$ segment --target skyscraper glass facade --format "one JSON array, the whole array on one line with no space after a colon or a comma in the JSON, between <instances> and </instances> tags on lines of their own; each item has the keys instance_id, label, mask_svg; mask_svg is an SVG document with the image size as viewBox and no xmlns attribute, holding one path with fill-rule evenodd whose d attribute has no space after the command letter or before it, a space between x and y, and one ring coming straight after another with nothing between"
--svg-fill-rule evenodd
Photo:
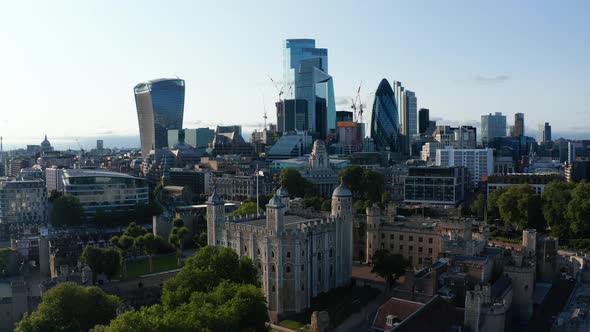
<instances>
[{"instance_id":1,"label":"skyscraper glass facade","mask_svg":"<svg viewBox=\"0 0 590 332\"><path fill-rule=\"evenodd\" d=\"M482 145L486 147L491 145L496 137L502 137L506 136L506 117L500 112L496 112L495 114L481 115L481 131Z\"/></svg>"},{"instance_id":2,"label":"skyscraper glass facade","mask_svg":"<svg viewBox=\"0 0 590 332\"><path fill-rule=\"evenodd\" d=\"M373 138L376 148L380 151L399 151L398 139L399 137L399 125L398 110L393 90L387 80L383 79L380 83L375 94L371 117L371 138Z\"/></svg>"},{"instance_id":3,"label":"skyscraper glass facade","mask_svg":"<svg viewBox=\"0 0 590 332\"><path fill-rule=\"evenodd\" d=\"M328 132L336 129L336 111L333 82L332 78L328 73L328 49L316 48L314 39L289 39L285 41L284 54L284 81L286 86L293 85L294 94L288 92L286 97L292 99L307 100L307 128L312 134L318 138L325 138Z\"/></svg>"},{"instance_id":4,"label":"skyscraper glass facade","mask_svg":"<svg viewBox=\"0 0 590 332\"><path fill-rule=\"evenodd\" d=\"M419 111L419 117L418 121L419 133L421 134L425 133L428 128L429 124L429 109L423 108L422 107Z\"/></svg>"},{"instance_id":5,"label":"skyscraper glass facade","mask_svg":"<svg viewBox=\"0 0 590 332\"><path fill-rule=\"evenodd\" d=\"M135 86L134 91L138 116L142 156L146 159L151 150L160 149L168 146L168 130L173 129L182 129L185 92L185 82L181 79L158 79L141 83Z\"/></svg>"}]
</instances>

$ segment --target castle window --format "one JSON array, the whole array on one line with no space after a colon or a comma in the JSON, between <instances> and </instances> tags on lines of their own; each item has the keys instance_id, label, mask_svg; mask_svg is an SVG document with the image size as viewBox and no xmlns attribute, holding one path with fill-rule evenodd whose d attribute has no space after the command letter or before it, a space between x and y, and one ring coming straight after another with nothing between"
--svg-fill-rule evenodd
<instances>
[{"instance_id":1,"label":"castle window","mask_svg":"<svg viewBox=\"0 0 590 332\"><path fill-rule=\"evenodd\" d=\"M413 236L409 236L409 241L413 241Z\"/></svg>"},{"instance_id":2,"label":"castle window","mask_svg":"<svg viewBox=\"0 0 590 332\"><path fill-rule=\"evenodd\" d=\"M384 239L385 238L385 234L383 232L381 235L381 239Z\"/></svg>"},{"instance_id":3,"label":"castle window","mask_svg":"<svg viewBox=\"0 0 590 332\"><path fill-rule=\"evenodd\" d=\"M419 237L418 240L419 242L423 242L423 237Z\"/></svg>"},{"instance_id":4,"label":"castle window","mask_svg":"<svg viewBox=\"0 0 590 332\"><path fill-rule=\"evenodd\" d=\"M404 236L403 235L399 235L399 240L402 241L404 240Z\"/></svg>"},{"instance_id":5,"label":"castle window","mask_svg":"<svg viewBox=\"0 0 590 332\"><path fill-rule=\"evenodd\" d=\"M290 252L287 252L286 255L287 258L290 258L291 257Z\"/></svg>"},{"instance_id":6,"label":"castle window","mask_svg":"<svg viewBox=\"0 0 590 332\"><path fill-rule=\"evenodd\" d=\"M273 263L271 268L272 272L275 272L276 271L275 266Z\"/></svg>"},{"instance_id":7,"label":"castle window","mask_svg":"<svg viewBox=\"0 0 590 332\"><path fill-rule=\"evenodd\" d=\"M334 266L330 265L330 277L334 276L333 275L333 267Z\"/></svg>"},{"instance_id":8,"label":"castle window","mask_svg":"<svg viewBox=\"0 0 590 332\"><path fill-rule=\"evenodd\" d=\"M258 264L258 269L261 269L262 267L260 261Z\"/></svg>"},{"instance_id":9,"label":"castle window","mask_svg":"<svg viewBox=\"0 0 590 332\"><path fill-rule=\"evenodd\" d=\"M413 251L413 246L410 246L408 247L409 251Z\"/></svg>"},{"instance_id":10,"label":"castle window","mask_svg":"<svg viewBox=\"0 0 590 332\"><path fill-rule=\"evenodd\" d=\"M271 257L274 258L275 257L274 252L275 251L271 251Z\"/></svg>"},{"instance_id":11,"label":"castle window","mask_svg":"<svg viewBox=\"0 0 590 332\"><path fill-rule=\"evenodd\" d=\"M318 270L318 280L321 281L322 279L322 272L320 267Z\"/></svg>"},{"instance_id":12,"label":"castle window","mask_svg":"<svg viewBox=\"0 0 590 332\"><path fill-rule=\"evenodd\" d=\"M418 259L418 264L422 264L422 259L420 256Z\"/></svg>"},{"instance_id":13,"label":"castle window","mask_svg":"<svg viewBox=\"0 0 590 332\"><path fill-rule=\"evenodd\" d=\"M244 246L244 252L247 252L248 251L247 246Z\"/></svg>"},{"instance_id":14,"label":"castle window","mask_svg":"<svg viewBox=\"0 0 590 332\"><path fill-rule=\"evenodd\" d=\"M302 265L301 267L301 271L304 271L305 269L305 265Z\"/></svg>"},{"instance_id":15,"label":"castle window","mask_svg":"<svg viewBox=\"0 0 590 332\"><path fill-rule=\"evenodd\" d=\"M318 261L321 261L322 257L321 252L318 252L317 257Z\"/></svg>"},{"instance_id":16,"label":"castle window","mask_svg":"<svg viewBox=\"0 0 590 332\"><path fill-rule=\"evenodd\" d=\"M333 251L331 248L329 251L329 257L332 258L333 256Z\"/></svg>"},{"instance_id":17,"label":"castle window","mask_svg":"<svg viewBox=\"0 0 590 332\"><path fill-rule=\"evenodd\" d=\"M275 287L273 284L272 288L272 292L275 292Z\"/></svg>"},{"instance_id":18,"label":"castle window","mask_svg":"<svg viewBox=\"0 0 590 332\"><path fill-rule=\"evenodd\" d=\"M260 249L257 249L257 254L260 255Z\"/></svg>"},{"instance_id":19,"label":"castle window","mask_svg":"<svg viewBox=\"0 0 590 332\"><path fill-rule=\"evenodd\" d=\"M305 256L305 251L302 251L302 255L301 253L302 257Z\"/></svg>"},{"instance_id":20,"label":"castle window","mask_svg":"<svg viewBox=\"0 0 590 332\"><path fill-rule=\"evenodd\" d=\"M423 247L419 247L418 250L419 253L422 253L423 251Z\"/></svg>"},{"instance_id":21,"label":"castle window","mask_svg":"<svg viewBox=\"0 0 590 332\"><path fill-rule=\"evenodd\" d=\"M285 269L286 273L290 273L291 271L290 266L286 266Z\"/></svg>"},{"instance_id":22,"label":"castle window","mask_svg":"<svg viewBox=\"0 0 590 332\"><path fill-rule=\"evenodd\" d=\"M433 238L428 238L428 243L431 244L433 243Z\"/></svg>"},{"instance_id":23,"label":"castle window","mask_svg":"<svg viewBox=\"0 0 590 332\"><path fill-rule=\"evenodd\" d=\"M400 251L403 250L404 246L402 245L400 245L399 248Z\"/></svg>"},{"instance_id":24,"label":"castle window","mask_svg":"<svg viewBox=\"0 0 590 332\"><path fill-rule=\"evenodd\" d=\"M394 245L392 244L390 244L390 249L393 249L394 247Z\"/></svg>"},{"instance_id":25,"label":"castle window","mask_svg":"<svg viewBox=\"0 0 590 332\"><path fill-rule=\"evenodd\" d=\"M301 285L301 291L304 291L305 288L303 282Z\"/></svg>"},{"instance_id":26,"label":"castle window","mask_svg":"<svg viewBox=\"0 0 590 332\"><path fill-rule=\"evenodd\" d=\"M384 249L385 247L385 245L382 241L381 245L381 249Z\"/></svg>"},{"instance_id":27,"label":"castle window","mask_svg":"<svg viewBox=\"0 0 590 332\"><path fill-rule=\"evenodd\" d=\"M390 240L394 240L394 236L392 233L390 236Z\"/></svg>"},{"instance_id":28,"label":"castle window","mask_svg":"<svg viewBox=\"0 0 590 332\"><path fill-rule=\"evenodd\" d=\"M433 249L432 248L428 248L428 253L431 254L433 253Z\"/></svg>"},{"instance_id":29,"label":"castle window","mask_svg":"<svg viewBox=\"0 0 590 332\"><path fill-rule=\"evenodd\" d=\"M369 243L369 249L371 249L371 243Z\"/></svg>"}]
</instances>

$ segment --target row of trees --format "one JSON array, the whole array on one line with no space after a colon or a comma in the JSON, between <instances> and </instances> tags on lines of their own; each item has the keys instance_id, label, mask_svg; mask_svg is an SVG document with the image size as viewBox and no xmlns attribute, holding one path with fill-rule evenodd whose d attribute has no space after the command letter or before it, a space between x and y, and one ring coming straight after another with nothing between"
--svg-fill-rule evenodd
<instances>
[{"instance_id":1,"label":"row of trees","mask_svg":"<svg viewBox=\"0 0 590 332\"><path fill-rule=\"evenodd\" d=\"M340 176L343 182L352 192L355 199L362 200L368 200L373 203L377 203L381 201L384 190L384 178L382 174L372 170L363 168L357 165L352 165L343 170Z\"/></svg>"},{"instance_id":2,"label":"row of trees","mask_svg":"<svg viewBox=\"0 0 590 332\"><path fill-rule=\"evenodd\" d=\"M160 304L144 307L126 312L116 317L116 311L123 304L117 297L105 294L100 288L79 286L73 283L62 283L47 292L37 310L25 316L17 326L16 331L36 332L41 331L86 331L91 330L96 332L111 331L155 331L267 331L265 323L269 320L264 296L257 283L256 271L250 259L245 257L240 258L232 249L206 246L189 259L177 275L164 283Z\"/></svg>"},{"instance_id":3,"label":"row of trees","mask_svg":"<svg viewBox=\"0 0 590 332\"><path fill-rule=\"evenodd\" d=\"M471 212L482 217L487 207L488 218L494 219L498 218L502 220L506 229L512 229L521 230L529 227L543 230L549 227L552 235L562 239L590 237L590 182L571 183L560 181L553 181L545 186L543 194L538 194L532 186L525 184L495 189L487 198L482 194L478 195L471 205Z\"/></svg>"}]
</instances>

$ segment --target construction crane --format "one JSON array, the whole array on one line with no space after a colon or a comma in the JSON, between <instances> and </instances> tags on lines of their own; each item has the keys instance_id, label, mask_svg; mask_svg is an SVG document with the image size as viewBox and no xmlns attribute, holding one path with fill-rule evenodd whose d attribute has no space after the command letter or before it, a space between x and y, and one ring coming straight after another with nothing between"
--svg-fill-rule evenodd
<instances>
[{"instance_id":1,"label":"construction crane","mask_svg":"<svg viewBox=\"0 0 590 332\"><path fill-rule=\"evenodd\" d=\"M351 109L353 109L353 120L362 123L363 106L361 102L360 101L360 90L362 85L362 81L361 81L357 90L357 94L356 94L355 98L352 98L352 102ZM358 108L358 114L357 111L357 106Z\"/></svg>"},{"instance_id":2,"label":"construction crane","mask_svg":"<svg viewBox=\"0 0 590 332\"><path fill-rule=\"evenodd\" d=\"M282 98L284 86L283 85L280 89L279 87L275 81L274 81L270 75L268 76L272 83L276 89L278 93L279 102L280 101L282 101Z\"/></svg>"}]
</instances>

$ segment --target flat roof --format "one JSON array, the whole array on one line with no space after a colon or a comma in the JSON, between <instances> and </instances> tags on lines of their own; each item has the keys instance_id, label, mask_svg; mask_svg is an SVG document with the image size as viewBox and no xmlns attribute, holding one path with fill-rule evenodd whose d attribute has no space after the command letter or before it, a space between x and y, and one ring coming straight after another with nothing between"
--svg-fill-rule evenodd
<instances>
[{"instance_id":1,"label":"flat roof","mask_svg":"<svg viewBox=\"0 0 590 332\"><path fill-rule=\"evenodd\" d=\"M94 170L84 169L64 169L63 172L64 177L115 177L122 178L139 179L143 179L138 177L133 176L123 173L116 172L105 170L100 170L92 169Z\"/></svg>"}]
</instances>

